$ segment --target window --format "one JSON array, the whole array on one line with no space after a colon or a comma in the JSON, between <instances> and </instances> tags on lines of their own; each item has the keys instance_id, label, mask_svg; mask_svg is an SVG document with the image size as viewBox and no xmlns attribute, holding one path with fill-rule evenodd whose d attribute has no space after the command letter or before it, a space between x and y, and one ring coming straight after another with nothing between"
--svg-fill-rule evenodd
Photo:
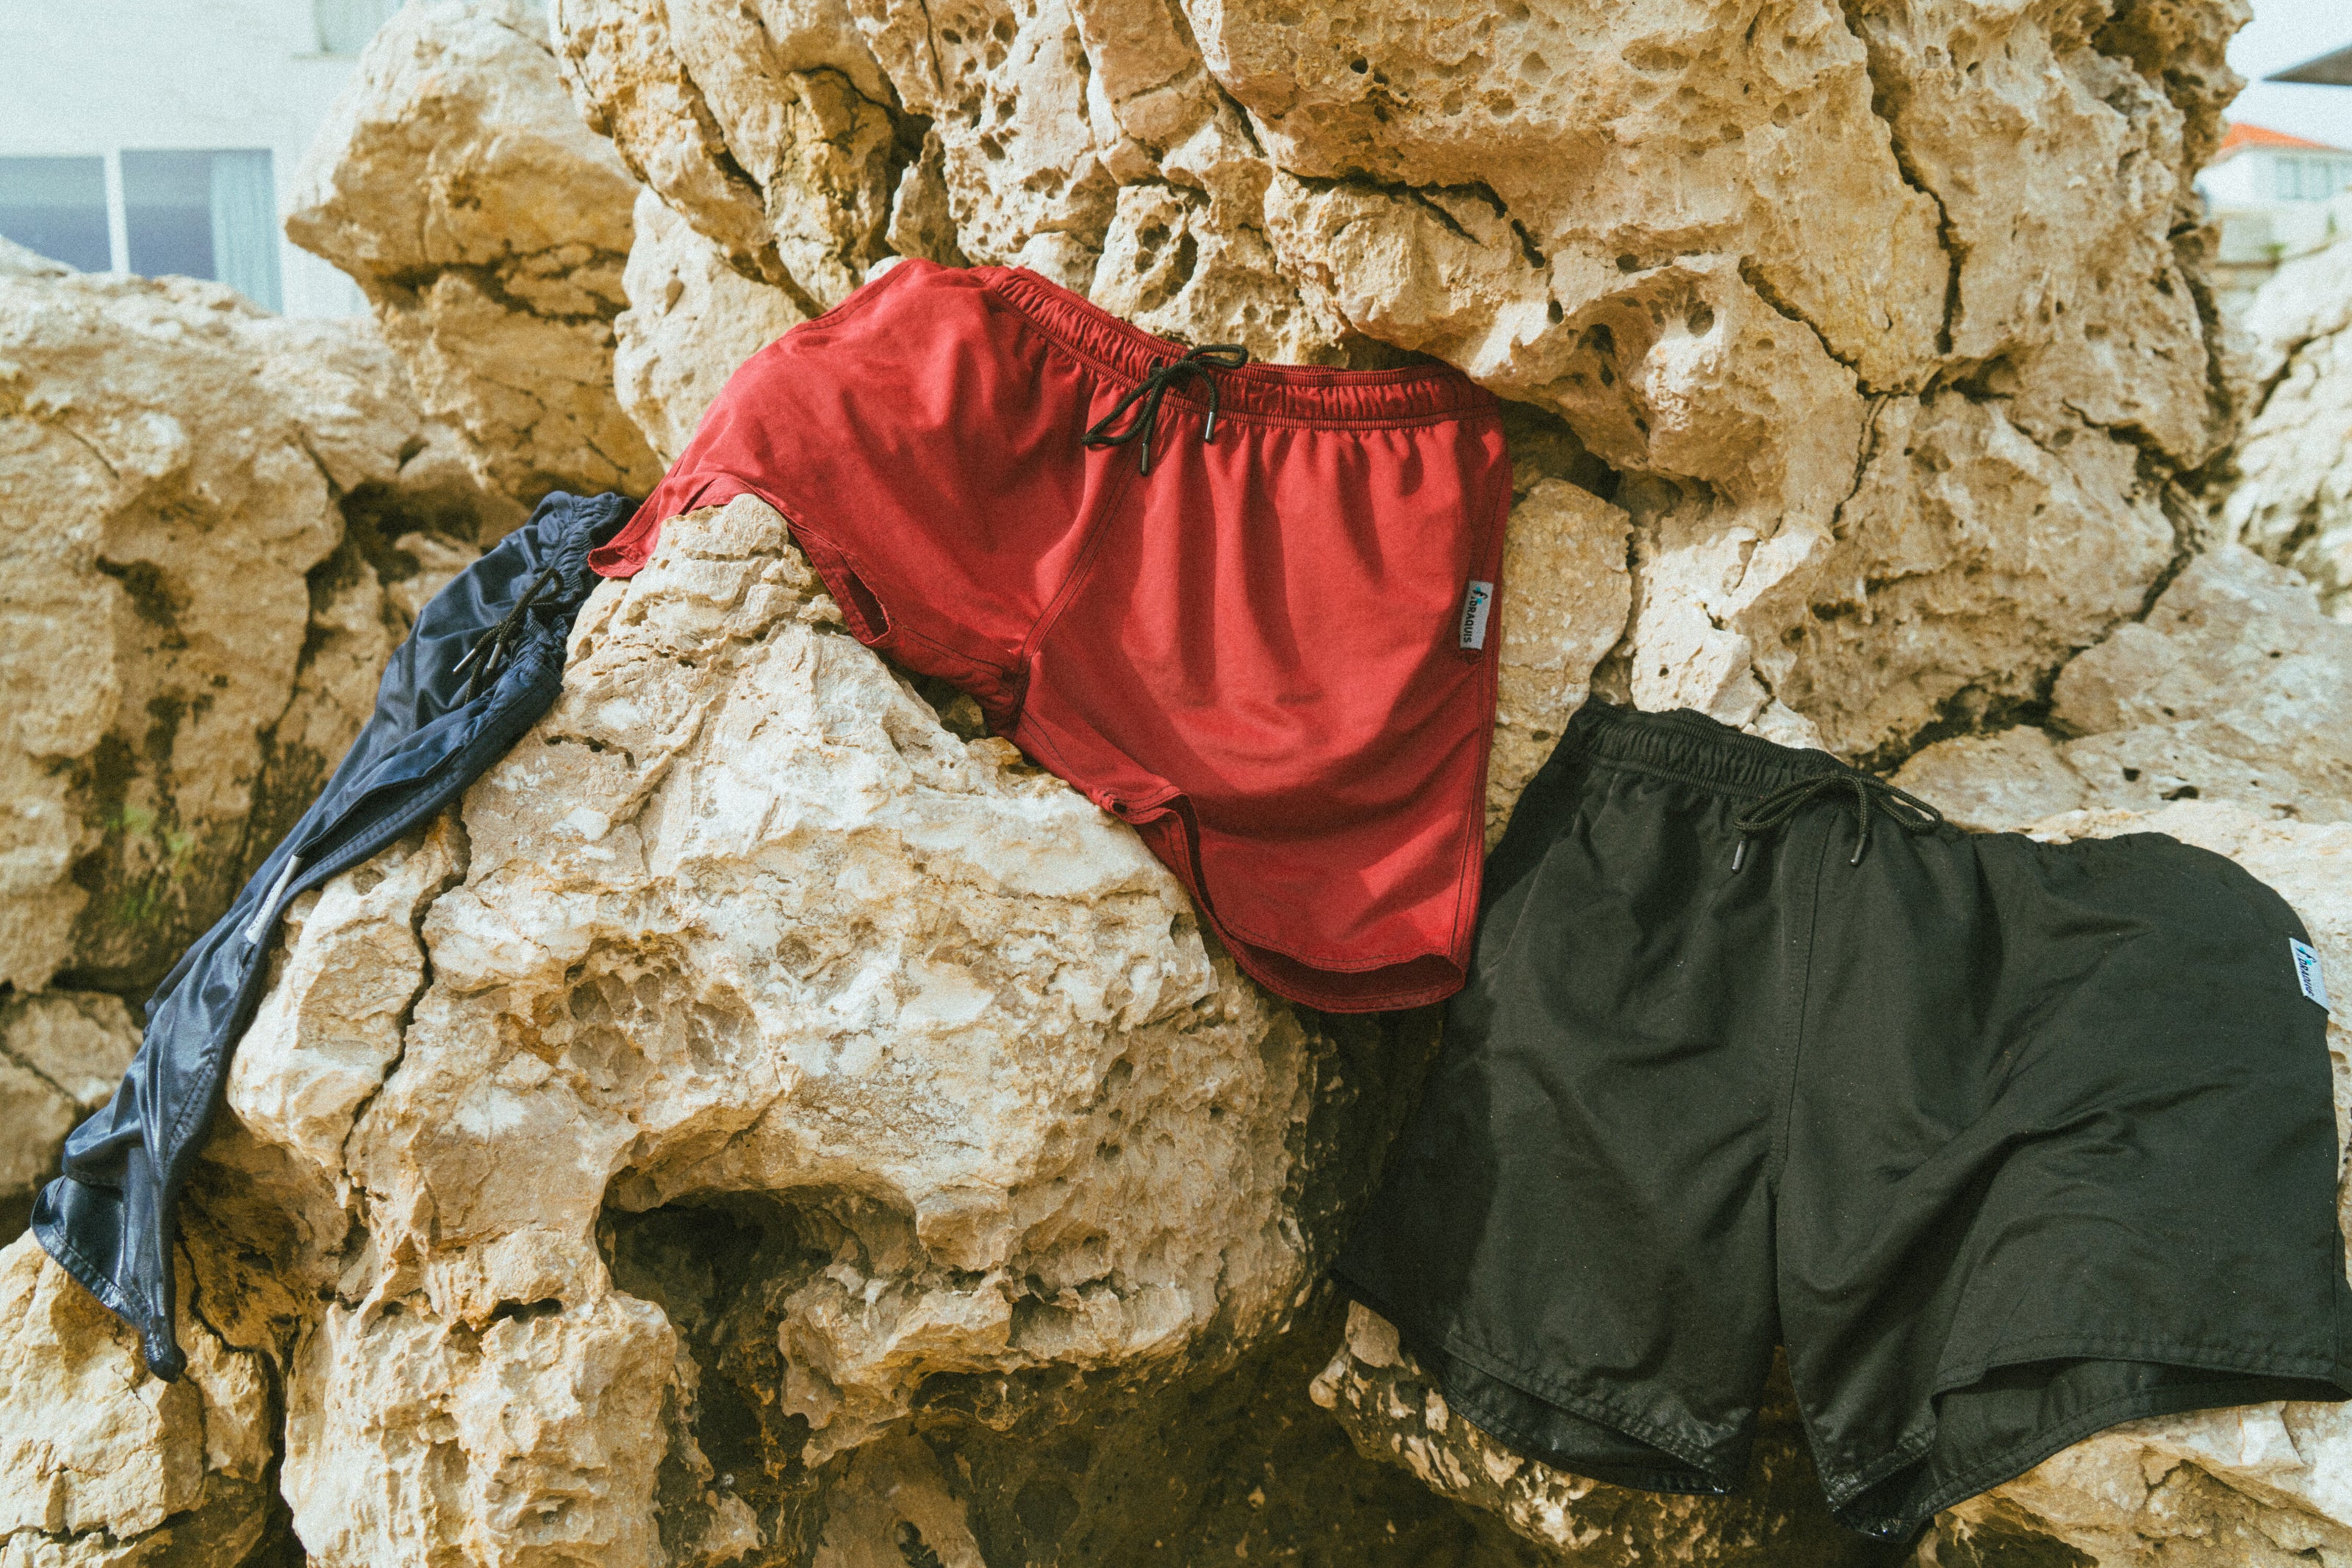
<instances>
[{"instance_id":1,"label":"window","mask_svg":"<svg viewBox=\"0 0 2352 1568\"><path fill-rule=\"evenodd\" d=\"M320 51L330 55L358 55L383 23L400 8L401 0L313 0L313 14Z\"/></svg>"},{"instance_id":2,"label":"window","mask_svg":"<svg viewBox=\"0 0 2352 1568\"><path fill-rule=\"evenodd\" d=\"M220 280L268 310L280 308L277 210L272 155L266 150L125 152L121 154L122 191L129 270L143 276L180 275Z\"/></svg>"},{"instance_id":3,"label":"window","mask_svg":"<svg viewBox=\"0 0 2352 1568\"><path fill-rule=\"evenodd\" d=\"M85 271L107 271L110 259L104 160L94 157L0 157L0 235L48 258Z\"/></svg>"},{"instance_id":4,"label":"window","mask_svg":"<svg viewBox=\"0 0 2352 1568\"><path fill-rule=\"evenodd\" d=\"M2273 191L2275 199L2285 201L2318 201L2331 198L2352 185L2352 158L2302 154L2279 154L2273 161Z\"/></svg>"}]
</instances>

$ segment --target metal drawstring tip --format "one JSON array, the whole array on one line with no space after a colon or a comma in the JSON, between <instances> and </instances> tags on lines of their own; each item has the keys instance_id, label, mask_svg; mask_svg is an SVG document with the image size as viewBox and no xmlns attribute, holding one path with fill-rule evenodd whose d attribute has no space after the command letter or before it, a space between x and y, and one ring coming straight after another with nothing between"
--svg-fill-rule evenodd
<instances>
[{"instance_id":1,"label":"metal drawstring tip","mask_svg":"<svg viewBox=\"0 0 2352 1568\"><path fill-rule=\"evenodd\" d=\"M1857 835L1855 850L1849 862L1850 866L1859 866L1870 842L1867 831Z\"/></svg>"},{"instance_id":2,"label":"metal drawstring tip","mask_svg":"<svg viewBox=\"0 0 2352 1568\"><path fill-rule=\"evenodd\" d=\"M1737 873L1742 871L1749 841L1744 833L1737 841L1731 865L1732 873Z\"/></svg>"}]
</instances>

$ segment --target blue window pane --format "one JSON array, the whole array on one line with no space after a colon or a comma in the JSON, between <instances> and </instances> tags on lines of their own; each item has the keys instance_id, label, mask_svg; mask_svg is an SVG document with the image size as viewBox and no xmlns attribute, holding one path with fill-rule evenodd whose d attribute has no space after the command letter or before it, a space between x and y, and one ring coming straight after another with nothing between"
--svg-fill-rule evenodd
<instances>
[{"instance_id":1,"label":"blue window pane","mask_svg":"<svg viewBox=\"0 0 2352 1568\"><path fill-rule=\"evenodd\" d=\"M0 157L0 235L54 260L85 271L106 271L110 260L108 231L103 160L97 157Z\"/></svg>"},{"instance_id":2,"label":"blue window pane","mask_svg":"<svg viewBox=\"0 0 2352 1568\"><path fill-rule=\"evenodd\" d=\"M211 205L211 153L205 152L125 152L121 155L131 272L148 277L179 275L202 278L215 277Z\"/></svg>"},{"instance_id":3,"label":"blue window pane","mask_svg":"<svg viewBox=\"0 0 2352 1568\"><path fill-rule=\"evenodd\" d=\"M267 310L279 310L278 241L279 231L271 152L264 150L217 151L211 155L211 243L216 277Z\"/></svg>"}]
</instances>

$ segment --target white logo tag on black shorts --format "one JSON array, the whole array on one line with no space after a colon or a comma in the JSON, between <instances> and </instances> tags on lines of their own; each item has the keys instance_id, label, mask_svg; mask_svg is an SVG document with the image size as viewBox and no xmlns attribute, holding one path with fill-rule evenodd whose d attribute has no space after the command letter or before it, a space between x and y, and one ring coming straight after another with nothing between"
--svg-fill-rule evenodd
<instances>
[{"instance_id":1,"label":"white logo tag on black shorts","mask_svg":"<svg viewBox=\"0 0 2352 1568\"><path fill-rule=\"evenodd\" d=\"M2324 982L2319 955L2313 946L2291 937L2289 942L2299 987L2304 996L2322 1007L2323 1010L2331 1010Z\"/></svg>"},{"instance_id":2,"label":"white logo tag on black shorts","mask_svg":"<svg viewBox=\"0 0 2352 1568\"><path fill-rule=\"evenodd\" d=\"M1485 643L1493 590L1492 582L1475 580L1468 581L1459 628L1459 647L1465 651L1482 650Z\"/></svg>"}]
</instances>

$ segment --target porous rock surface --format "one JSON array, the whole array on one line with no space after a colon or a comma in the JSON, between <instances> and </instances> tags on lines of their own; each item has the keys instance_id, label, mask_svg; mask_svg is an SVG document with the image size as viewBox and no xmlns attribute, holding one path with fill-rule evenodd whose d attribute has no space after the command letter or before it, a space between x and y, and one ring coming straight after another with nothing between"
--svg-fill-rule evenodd
<instances>
[{"instance_id":1,"label":"porous rock surface","mask_svg":"<svg viewBox=\"0 0 2352 1568\"><path fill-rule=\"evenodd\" d=\"M2352 620L2352 445L2345 437L2352 423L2352 242L2341 242L2283 266L2250 303L2244 325L2254 339L2255 408L2231 461L2235 477L2216 508L2227 534L2304 574L2315 585L2331 614Z\"/></svg>"},{"instance_id":2,"label":"porous rock surface","mask_svg":"<svg viewBox=\"0 0 2352 1568\"><path fill-rule=\"evenodd\" d=\"M469 559L478 497L412 402L397 362L365 324L274 319L214 284L19 273L0 277L0 991L34 992L61 975L79 988L134 993L152 984L225 906L250 866L301 810L369 711L383 659L404 632L415 596Z\"/></svg>"},{"instance_id":3,"label":"porous rock surface","mask_svg":"<svg viewBox=\"0 0 2352 1568\"><path fill-rule=\"evenodd\" d=\"M2077 808L2153 810L2178 800L2232 800L2263 813L2320 821L2352 821L2352 627L2326 617L2307 583L2242 547L2222 546L2194 559L2143 621L2128 622L2068 664L2055 684L2047 728L2027 726L1936 743L1907 760L1895 781L1934 802L1962 826L1994 831Z\"/></svg>"},{"instance_id":4,"label":"porous rock surface","mask_svg":"<svg viewBox=\"0 0 2352 1568\"><path fill-rule=\"evenodd\" d=\"M107 1103L130 1061L140 1034L130 1012L120 998L106 993L53 992L0 998L0 1236L13 1238L27 1222L37 1186L55 1172L65 1137L78 1122Z\"/></svg>"},{"instance_id":5,"label":"porous rock surface","mask_svg":"<svg viewBox=\"0 0 2352 1568\"><path fill-rule=\"evenodd\" d=\"M549 490L644 492L658 476L659 464L614 395L614 318L626 304L621 274L631 246L635 184L605 142L571 113L538 10L525 0L435 0L404 8L376 33L297 175L287 232L295 242L331 261L359 282L426 413L461 432L466 456L486 486L528 507Z\"/></svg>"},{"instance_id":6,"label":"porous rock surface","mask_svg":"<svg viewBox=\"0 0 2352 1568\"><path fill-rule=\"evenodd\" d=\"M1895 748L1938 716L2030 699L2063 658L2137 612L2180 552L2193 505L2173 480L2208 461L2231 428L2188 177L2210 152L2234 78L2221 57L2242 0L2089 0L2059 5L1664 0L1612 8L1296 8L1160 0L821 0L747 7L709 0L555 0L549 20L574 97L654 193L746 277L765 279L804 311L829 307L891 253L1028 265L1150 328L1196 341L1241 340L1266 358L1369 364L1433 353L1567 425L1631 517L1634 617L1622 682L1644 706L1686 706L1863 756Z\"/></svg>"},{"instance_id":7,"label":"porous rock surface","mask_svg":"<svg viewBox=\"0 0 2352 1568\"><path fill-rule=\"evenodd\" d=\"M614 319L614 375L618 401L664 464L674 461L734 369L807 316L784 291L747 279L730 266L722 253L648 190L638 193L634 212L635 235L622 280L631 306Z\"/></svg>"},{"instance_id":8,"label":"porous rock surface","mask_svg":"<svg viewBox=\"0 0 2352 1568\"><path fill-rule=\"evenodd\" d=\"M184 1214L194 1391L166 1390L26 1241L0 1257L0 1282L60 1328L0 1337L0 1435L56 1476L0 1552L79 1564L218 1540L223 1564L296 1541L319 1563L1076 1563L1301 1557L1345 1563L1878 1563L1822 1511L1790 1408L1768 1410L1757 1489L1726 1503L1638 1497L1518 1460L1453 1416L1382 1325L1318 1282L1418 1082L1433 1020L1315 1019L1240 979L1134 838L981 731L971 704L903 680L852 641L772 515L751 499L672 525L653 566L583 614L560 706L451 816L297 904ZM360 277L427 405L459 426L418 448L502 489L639 487L744 356L901 256L1029 266L1151 329L1286 360L1373 366L1435 354L1505 395L1515 470L1489 833L1590 689L1887 763L1948 731L1904 776L1977 824L2116 831L2139 810L2277 881L2351 973L2330 891L2285 874L2335 864L2343 759L2292 723L2340 702L2333 631L2293 580L2239 552L2200 557L2200 485L2233 422L2187 178L2214 145L2242 0L1642 0L1621 7L1291 9L1215 0L551 0L545 13L436 0L387 26L310 171L299 234ZM2095 1441L1942 1521L1930 1560L2217 1563L2339 1547L2329 1409L2160 1422ZM116 1444L170 1484L58 1512ZM131 1395L72 1429L43 1404L68 1367ZM396 589L320 595L313 624L360 626Z\"/></svg>"}]
</instances>

